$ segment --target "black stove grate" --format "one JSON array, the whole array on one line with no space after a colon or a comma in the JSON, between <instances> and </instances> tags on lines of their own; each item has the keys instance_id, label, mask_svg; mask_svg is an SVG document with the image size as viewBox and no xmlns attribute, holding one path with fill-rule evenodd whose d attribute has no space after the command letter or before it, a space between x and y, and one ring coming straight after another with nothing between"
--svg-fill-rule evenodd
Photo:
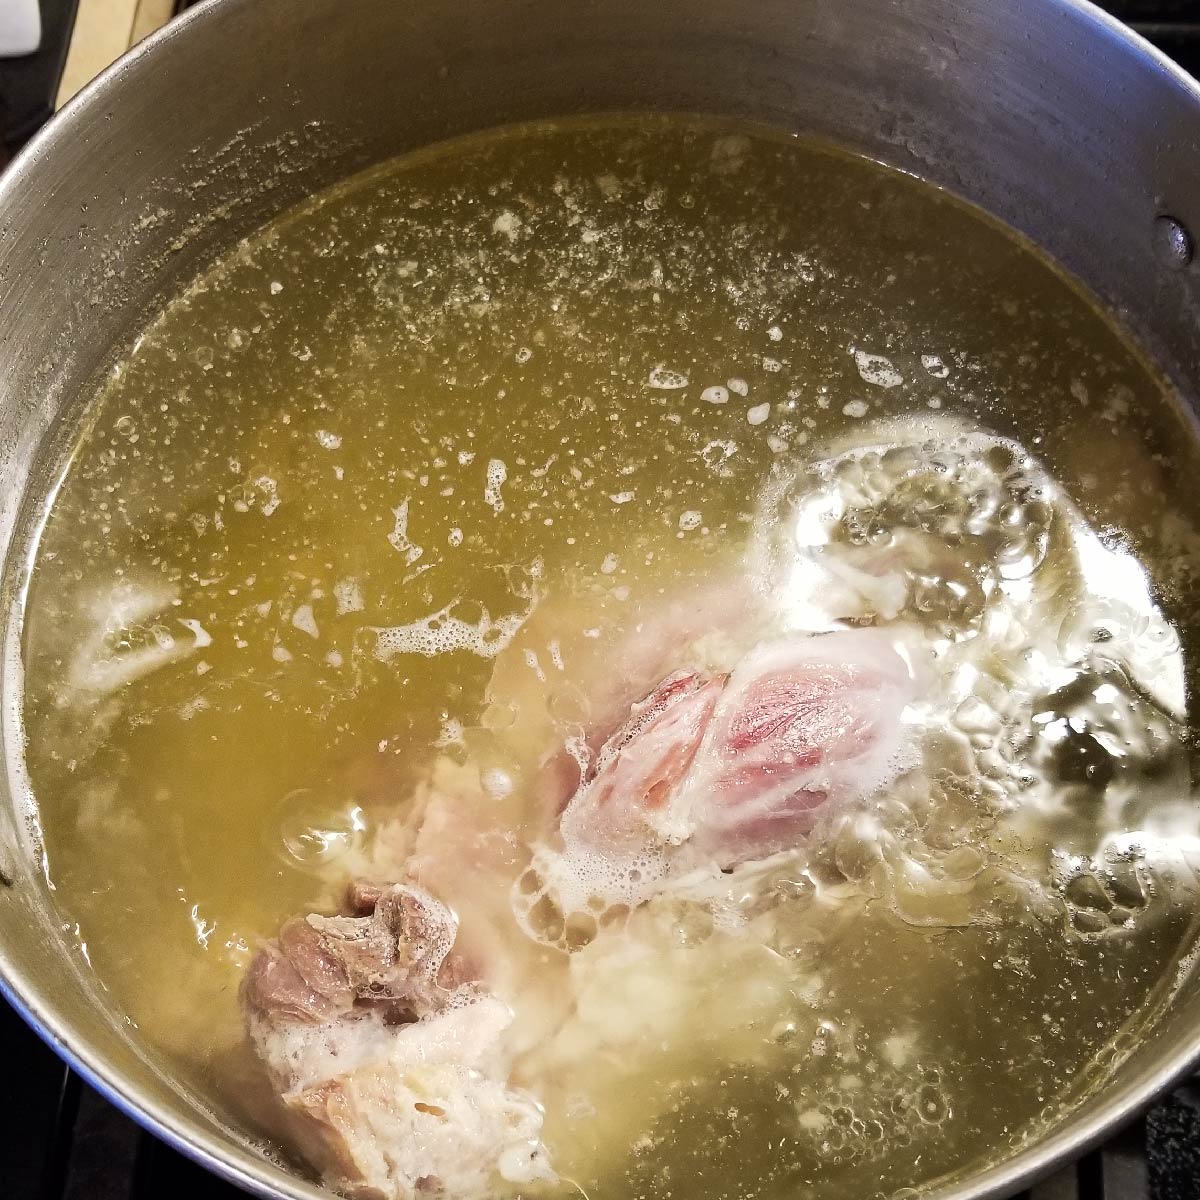
<instances>
[{"instance_id":1,"label":"black stove grate","mask_svg":"<svg viewBox=\"0 0 1200 1200\"><path fill-rule=\"evenodd\" d=\"M0 1200L237 1200L242 1191L217 1179L149 1134L84 1083L0 999ZM1180 1088L1100 1150L1013 1200L1200 1200L1200 1077ZM0 68L0 113L8 106L7 139L14 149L32 130L31 125L48 116L65 53L76 0L43 0L49 43L41 54ZM1200 78L1200 0L1109 0L1101 5L1132 25L1192 73ZM179 0L181 10L197 0Z\"/></svg>"},{"instance_id":2,"label":"black stove grate","mask_svg":"<svg viewBox=\"0 0 1200 1200\"><path fill-rule=\"evenodd\" d=\"M1200 79L1200 0L1097 0L1101 7L1123 20L1181 65L1195 77Z\"/></svg>"}]
</instances>

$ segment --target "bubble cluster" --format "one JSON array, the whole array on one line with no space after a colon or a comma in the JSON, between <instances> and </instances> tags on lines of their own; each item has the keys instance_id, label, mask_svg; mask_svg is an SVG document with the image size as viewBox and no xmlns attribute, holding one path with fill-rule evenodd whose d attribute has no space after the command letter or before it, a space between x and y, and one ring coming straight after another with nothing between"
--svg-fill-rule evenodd
<instances>
[{"instance_id":1,"label":"bubble cluster","mask_svg":"<svg viewBox=\"0 0 1200 1200\"><path fill-rule=\"evenodd\" d=\"M484 659L493 659L510 644L538 603L539 593L537 583L542 571L540 559L524 569L504 572L508 585L509 601L521 605L516 610L493 618L488 607L480 602L455 599L435 612L405 624L385 627L371 626L365 627L375 638L373 654L380 662L386 662L399 655L410 654L431 657L456 651L465 651Z\"/></svg>"},{"instance_id":2,"label":"bubble cluster","mask_svg":"<svg viewBox=\"0 0 1200 1200\"><path fill-rule=\"evenodd\" d=\"M466 651L482 658L493 658L507 647L524 622L524 615L508 615L493 619L485 607L476 621L469 621L455 615L455 605L450 604L427 616L406 624L372 629L377 637L374 653L377 658L385 662L400 654L415 654L430 657L455 651Z\"/></svg>"},{"instance_id":3,"label":"bubble cluster","mask_svg":"<svg viewBox=\"0 0 1200 1200\"><path fill-rule=\"evenodd\" d=\"M288 865L307 870L321 870L363 849L369 836L367 819L361 808L353 804L339 803L313 789L303 788L289 793L279 804L277 830L273 847Z\"/></svg>"},{"instance_id":4,"label":"bubble cluster","mask_svg":"<svg viewBox=\"0 0 1200 1200\"><path fill-rule=\"evenodd\" d=\"M535 847L530 866L523 872L512 890L513 911L525 932L536 941L570 952L588 945L603 927L617 924L654 893L668 866L663 855L652 845L633 853L598 851L581 842L570 841L562 851L545 846Z\"/></svg>"},{"instance_id":5,"label":"bubble cluster","mask_svg":"<svg viewBox=\"0 0 1200 1200\"><path fill-rule=\"evenodd\" d=\"M911 653L929 700L910 717L920 727L925 767L871 801L871 813L830 814L811 865L832 888L883 898L903 921L917 925L956 925L994 919L997 897L1020 892L1042 913L1058 907L1073 930L1091 934L1135 919L1122 903L1091 904L1063 898L1051 862L1051 850L1095 860L1113 841L1161 823L1189 788L1186 751L1174 708L1182 702L1179 642L1149 593L1144 576L1116 547L1103 544L1034 458L1010 440L970 431L946 418L927 418L916 424L891 422L864 432L862 444L833 443L828 454L774 489L760 514L759 570L767 579L791 572L782 601L785 619L819 628L850 622L923 630ZM1170 826L1193 837L1199 823L1194 816Z\"/></svg>"},{"instance_id":6,"label":"bubble cluster","mask_svg":"<svg viewBox=\"0 0 1200 1200\"><path fill-rule=\"evenodd\" d=\"M1072 928L1080 935L1091 939L1131 929L1154 902L1161 885L1156 881L1154 869L1138 850L1096 858L1060 853L1055 856L1054 883L1065 905Z\"/></svg>"},{"instance_id":7,"label":"bubble cluster","mask_svg":"<svg viewBox=\"0 0 1200 1200\"><path fill-rule=\"evenodd\" d=\"M829 541L836 547L844 547L851 565L874 575L897 573L904 579L904 611L950 637L975 631L988 599L1004 582L1031 576L1044 561L1049 547L1056 490L1040 468L1016 443L980 435L961 435L950 439L853 450L815 465L812 471L824 485L817 494L826 508ZM815 498L809 495L795 502L804 510L811 510Z\"/></svg>"},{"instance_id":8,"label":"bubble cluster","mask_svg":"<svg viewBox=\"0 0 1200 1200\"><path fill-rule=\"evenodd\" d=\"M830 1165L886 1161L898 1155L920 1153L920 1145L946 1136L946 1128L955 1116L942 1067L926 1063L904 1061L887 1047L864 1054L848 1050L848 1034L830 1021L820 1026L810 1050L824 1065L821 1077L827 1085L806 1086L796 1098L796 1134L810 1144L818 1159Z\"/></svg>"}]
</instances>

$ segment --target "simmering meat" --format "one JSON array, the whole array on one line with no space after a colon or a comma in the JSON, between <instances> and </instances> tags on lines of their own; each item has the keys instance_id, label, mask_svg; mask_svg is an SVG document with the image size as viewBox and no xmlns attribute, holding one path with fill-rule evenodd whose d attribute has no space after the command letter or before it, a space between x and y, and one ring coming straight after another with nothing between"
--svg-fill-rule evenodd
<instances>
[{"instance_id":1,"label":"simmering meat","mask_svg":"<svg viewBox=\"0 0 1200 1200\"><path fill-rule=\"evenodd\" d=\"M568 855L578 845L591 851L647 851L676 858L690 868L708 860L724 868L786 850L808 833L826 802L869 795L908 765L902 714L913 693L910 671L889 637L873 629L796 637L755 647L725 676L685 670L668 677L630 710L629 718L598 754L595 772L569 802L561 822Z\"/></svg>"},{"instance_id":2,"label":"simmering meat","mask_svg":"<svg viewBox=\"0 0 1200 1200\"><path fill-rule=\"evenodd\" d=\"M449 909L420 888L398 885L387 888L356 887L350 900L360 908L374 903L369 916L295 918L255 957L242 990L249 1031L311 1160L339 1190L356 1197L406 1198L446 1190L455 1195L483 1194L496 1175L516 1184L550 1175L538 1139L542 1114L533 1099L507 1086L499 1039L512 1019L509 1009L477 982L460 982L461 965L452 953L458 923Z\"/></svg>"},{"instance_id":3,"label":"simmering meat","mask_svg":"<svg viewBox=\"0 0 1200 1200\"><path fill-rule=\"evenodd\" d=\"M870 795L909 765L901 714L913 695L910 672L887 636L875 631L855 631L789 639L756 648L737 665L714 711L700 751L657 827L675 842L694 837L698 848L724 866L761 858L790 847L812 827L823 804Z\"/></svg>"},{"instance_id":4,"label":"simmering meat","mask_svg":"<svg viewBox=\"0 0 1200 1200\"><path fill-rule=\"evenodd\" d=\"M503 1036L511 1023L520 950L504 943L495 912L467 907L474 929L460 948L456 916L424 886L360 880L349 889L349 916L309 916L289 921L255 959L242 993L251 1035L314 1160L337 1186L355 1195L403 1198L443 1190L457 1196L484 1195L497 1176L516 1183L553 1175L538 1140L542 1114L533 1100L509 1086ZM808 834L824 805L870 794L905 766L902 713L911 695L910 673L888 637L876 631L845 631L769 642L750 650L728 673L686 668L669 675L628 708L626 718L600 745L586 776L557 818L559 850L543 846L539 862L560 885L547 891L564 916L581 905L564 883L571 880L603 894L603 880L623 877L623 902L641 903L697 865L726 869L794 846ZM492 877L512 860L511 840L486 826L482 797L465 794L451 772L443 772L443 787L428 789L417 821L396 843L398 872L440 890L465 868Z\"/></svg>"},{"instance_id":5,"label":"simmering meat","mask_svg":"<svg viewBox=\"0 0 1200 1200\"><path fill-rule=\"evenodd\" d=\"M330 1020L353 1010L356 1003L385 1005L391 1015L404 1014L413 1019L444 1006L446 991L439 981L455 936L456 922L447 908L428 894L410 887L394 886L378 892L368 917L326 917L314 914L287 922L275 942L256 957L246 981L246 1001L254 1010L271 1017L317 1021ZM362 903L363 889L356 889L356 898Z\"/></svg>"},{"instance_id":6,"label":"simmering meat","mask_svg":"<svg viewBox=\"0 0 1200 1200\"><path fill-rule=\"evenodd\" d=\"M595 774L570 803L564 820L584 829L596 846L635 845L645 842L656 813L669 803L672 795L691 767L728 677L712 676L702 672L681 671L662 681L649 695L632 706L628 719L604 744L597 758Z\"/></svg>"}]
</instances>

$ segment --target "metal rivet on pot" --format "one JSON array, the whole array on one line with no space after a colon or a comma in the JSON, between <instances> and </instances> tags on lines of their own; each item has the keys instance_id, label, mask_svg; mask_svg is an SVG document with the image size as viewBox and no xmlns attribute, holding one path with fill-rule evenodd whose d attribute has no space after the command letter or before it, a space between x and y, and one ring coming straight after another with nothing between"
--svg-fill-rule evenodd
<instances>
[{"instance_id":1,"label":"metal rivet on pot","mask_svg":"<svg viewBox=\"0 0 1200 1200\"><path fill-rule=\"evenodd\" d=\"M1189 265L1193 258L1194 246L1192 236L1182 222L1170 215L1160 215L1154 221L1153 241L1155 250L1163 264L1173 270L1183 269Z\"/></svg>"}]
</instances>

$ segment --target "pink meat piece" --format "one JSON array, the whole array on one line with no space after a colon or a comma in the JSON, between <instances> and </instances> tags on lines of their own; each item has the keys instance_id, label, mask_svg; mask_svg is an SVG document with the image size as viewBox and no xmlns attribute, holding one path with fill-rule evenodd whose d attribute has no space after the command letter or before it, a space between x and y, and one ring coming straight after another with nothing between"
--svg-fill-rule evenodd
<instances>
[{"instance_id":1,"label":"pink meat piece","mask_svg":"<svg viewBox=\"0 0 1200 1200\"><path fill-rule=\"evenodd\" d=\"M419 888L403 885L377 887L353 885L351 902L367 912L360 916L328 916L313 914L285 922L277 939L264 945L253 958L242 987L243 1006L258 1019L271 1022L318 1023L350 1015L365 1005L386 1008L390 1019L411 1019L444 1006L452 988L461 984L462 969L450 953L458 930L454 914L437 899Z\"/></svg>"},{"instance_id":2,"label":"pink meat piece","mask_svg":"<svg viewBox=\"0 0 1200 1200\"><path fill-rule=\"evenodd\" d=\"M802 636L759 646L744 657L729 676L683 671L669 677L632 709L629 719L601 750L593 777L578 791L563 814L563 834L596 847L689 846L724 867L758 859L793 846L808 833L826 802L867 796L896 776L906 765L903 712L913 693L910 671L886 634L866 630Z\"/></svg>"},{"instance_id":3,"label":"pink meat piece","mask_svg":"<svg viewBox=\"0 0 1200 1200\"><path fill-rule=\"evenodd\" d=\"M883 787L911 762L901 714L914 695L909 668L886 636L875 631L849 631L793 639L756 648L737 665L722 694L690 771L675 792L660 828L672 842L687 839L723 865L758 859L789 848L809 832L827 802L860 799Z\"/></svg>"},{"instance_id":4,"label":"pink meat piece","mask_svg":"<svg viewBox=\"0 0 1200 1200\"><path fill-rule=\"evenodd\" d=\"M482 982L467 982L473 973L459 954L457 915L431 893L413 884L352 884L349 901L363 916L310 915L286 922L277 938L259 949L242 984L241 997L248 1035L265 1068L297 1146L338 1193L363 1200L418 1200L423 1196L491 1196L505 1183L522 1185L554 1179L540 1142L541 1110L531 1096L508 1085L508 1058L503 1040L515 1014Z\"/></svg>"},{"instance_id":5,"label":"pink meat piece","mask_svg":"<svg viewBox=\"0 0 1200 1200\"><path fill-rule=\"evenodd\" d=\"M633 706L625 723L603 744L596 758L594 773L585 789L586 797L575 809L576 815L584 815L587 823L584 838L599 848L636 845L646 839L648 815L664 807L692 764L725 684L725 676L714 677L701 672L680 671L663 680L648 696Z\"/></svg>"},{"instance_id":6,"label":"pink meat piece","mask_svg":"<svg viewBox=\"0 0 1200 1200\"><path fill-rule=\"evenodd\" d=\"M553 827L580 786L595 775L597 758L630 713L631 699L651 696L680 666L679 647L692 644L716 630L752 631L765 618L762 603L745 574L721 572L708 582L688 581L640 603L634 600L620 606L619 621L605 603L582 601L572 610L549 604L534 614L522 631L522 645L539 652L549 643L557 643L568 666L566 678L580 683L581 708L577 726L566 731L560 718L547 720L543 726L544 754L531 795L548 829ZM520 709L526 722L546 704L548 686L531 673L522 655L509 653L498 658L488 694L503 707ZM563 734L572 734L574 745L563 746ZM560 681L550 675L551 689Z\"/></svg>"}]
</instances>

